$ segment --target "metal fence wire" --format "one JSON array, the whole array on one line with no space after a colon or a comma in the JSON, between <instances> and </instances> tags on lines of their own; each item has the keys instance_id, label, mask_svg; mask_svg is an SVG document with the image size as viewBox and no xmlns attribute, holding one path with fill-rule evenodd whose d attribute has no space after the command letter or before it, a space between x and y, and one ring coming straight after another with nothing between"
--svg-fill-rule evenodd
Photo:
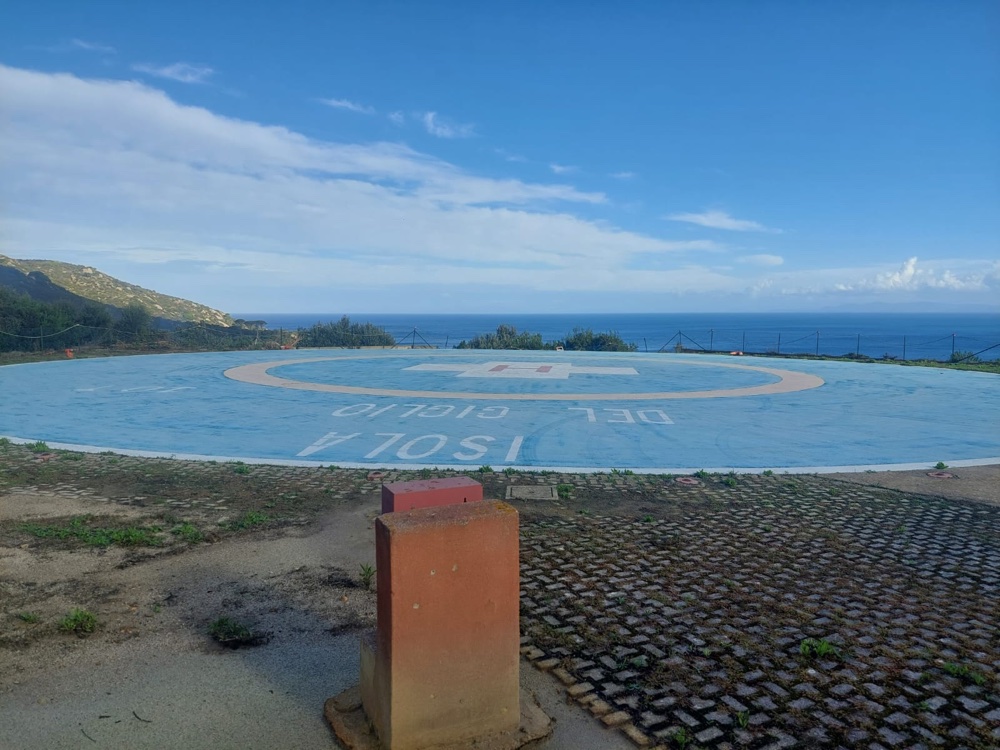
<instances>
[{"instance_id":1,"label":"metal fence wire","mask_svg":"<svg viewBox=\"0 0 1000 750\"><path fill-rule=\"evenodd\" d=\"M854 359L964 361L1000 359L1000 342L955 333L941 337L872 333L856 334L767 330L701 329L679 331L657 343L646 338L626 342L634 345L637 351L666 353L683 352L785 356L843 357ZM301 344L306 329L295 330L227 327L207 325L187 325L174 330L156 329L139 333L76 324L60 330L40 328L7 331L0 328L0 351L38 352L88 347L156 349L268 349L291 348ZM345 348L390 346L384 333L390 334L394 349L447 349L456 347L462 339L446 332L412 329L380 328L380 336L355 335L343 344Z\"/></svg>"},{"instance_id":2,"label":"metal fence wire","mask_svg":"<svg viewBox=\"0 0 1000 750\"><path fill-rule=\"evenodd\" d=\"M952 361L977 357L983 359L1000 359L1000 343L954 333L941 337L870 333L824 335L820 330L802 335L800 331L791 335L780 330L756 331L742 331L710 329L697 331L678 331L656 351L695 351L717 353L737 353L767 355L803 355L915 361L919 360Z\"/></svg>"}]
</instances>

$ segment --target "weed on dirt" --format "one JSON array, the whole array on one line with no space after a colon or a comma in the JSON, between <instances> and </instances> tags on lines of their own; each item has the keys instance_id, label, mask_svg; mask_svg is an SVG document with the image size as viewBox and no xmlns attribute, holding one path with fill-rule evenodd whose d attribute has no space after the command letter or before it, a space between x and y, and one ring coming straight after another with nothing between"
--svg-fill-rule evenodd
<instances>
[{"instance_id":1,"label":"weed on dirt","mask_svg":"<svg viewBox=\"0 0 1000 750\"><path fill-rule=\"evenodd\" d=\"M73 540L83 545L103 548L115 545L126 547L149 546L158 546L162 543L161 530L154 526L136 526L114 527L101 526L99 519L93 516L80 516L71 519L66 525L52 524L24 524L19 527L23 532L40 539Z\"/></svg>"},{"instance_id":2,"label":"weed on dirt","mask_svg":"<svg viewBox=\"0 0 1000 750\"><path fill-rule=\"evenodd\" d=\"M237 649L243 647L251 647L265 644L270 640L271 634L266 632L256 632L240 622L228 616L222 616L211 623L208 630L210 636L226 648Z\"/></svg>"},{"instance_id":3,"label":"weed on dirt","mask_svg":"<svg viewBox=\"0 0 1000 750\"><path fill-rule=\"evenodd\" d=\"M59 629L66 632L72 632L81 637L95 632L98 624L96 616L88 610L76 608L71 611L59 624Z\"/></svg>"}]
</instances>

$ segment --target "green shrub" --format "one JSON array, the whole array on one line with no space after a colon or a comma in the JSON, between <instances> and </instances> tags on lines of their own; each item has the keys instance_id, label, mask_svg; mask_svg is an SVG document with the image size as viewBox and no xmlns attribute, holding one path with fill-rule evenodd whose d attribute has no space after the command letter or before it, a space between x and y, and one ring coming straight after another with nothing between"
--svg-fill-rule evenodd
<instances>
[{"instance_id":1,"label":"green shrub","mask_svg":"<svg viewBox=\"0 0 1000 750\"><path fill-rule=\"evenodd\" d=\"M488 333L479 335L468 341L463 340L455 347L459 349L511 349L540 350L546 348L540 333L518 332L515 326L502 324L497 327L496 333Z\"/></svg>"},{"instance_id":2,"label":"green shrub","mask_svg":"<svg viewBox=\"0 0 1000 750\"><path fill-rule=\"evenodd\" d=\"M352 323L349 317L345 315L337 323L317 323L310 328L302 331L296 347L343 347L354 348L366 346L394 346L396 342L395 338L383 328L370 323Z\"/></svg>"},{"instance_id":3,"label":"green shrub","mask_svg":"<svg viewBox=\"0 0 1000 750\"><path fill-rule=\"evenodd\" d=\"M617 332L595 333L590 329L574 328L573 332L566 337L561 343L564 349L570 351L602 351L633 352L637 350L637 346L626 342L619 336Z\"/></svg>"},{"instance_id":4,"label":"green shrub","mask_svg":"<svg viewBox=\"0 0 1000 750\"><path fill-rule=\"evenodd\" d=\"M951 354L949 361L953 363L961 362L967 364L976 364L981 362L980 358L970 351L956 351Z\"/></svg>"}]
</instances>

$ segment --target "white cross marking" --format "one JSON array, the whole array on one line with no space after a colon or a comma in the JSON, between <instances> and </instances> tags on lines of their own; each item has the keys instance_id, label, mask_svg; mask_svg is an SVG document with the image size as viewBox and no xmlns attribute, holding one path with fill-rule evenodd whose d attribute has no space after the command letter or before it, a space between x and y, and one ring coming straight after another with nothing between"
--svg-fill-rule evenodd
<instances>
[{"instance_id":1,"label":"white cross marking","mask_svg":"<svg viewBox=\"0 0 1000 750\"><path fill-rule=\"evenodd\" d=\"M506 379L568 379L570 375L588 374L597 375L639 375L633 367L579 367L569 363L491 361L478 364L447 364L429 363L403 368L407 371L455 372L457 377L495 378Z\"/></svg>"}]
</instances>

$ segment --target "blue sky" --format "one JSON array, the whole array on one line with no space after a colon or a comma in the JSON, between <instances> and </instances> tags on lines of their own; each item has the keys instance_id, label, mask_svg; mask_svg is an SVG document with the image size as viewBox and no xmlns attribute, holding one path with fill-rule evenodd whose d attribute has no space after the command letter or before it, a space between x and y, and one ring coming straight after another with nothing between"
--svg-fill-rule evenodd
<instances>
[{"instance_id":1,"label":"blue sky","mask_svg":"<svg viewBox=\"0 0 1000 750\"><path fill-rule=\"evenodd\" d=\"M129 281L233 312L609 312L1000 309L1000 5L994 2L504 2L81 3L7 0L0 19L0 253L22 258L43 257L90 265Z\"/></svg>"}]
</instances>

